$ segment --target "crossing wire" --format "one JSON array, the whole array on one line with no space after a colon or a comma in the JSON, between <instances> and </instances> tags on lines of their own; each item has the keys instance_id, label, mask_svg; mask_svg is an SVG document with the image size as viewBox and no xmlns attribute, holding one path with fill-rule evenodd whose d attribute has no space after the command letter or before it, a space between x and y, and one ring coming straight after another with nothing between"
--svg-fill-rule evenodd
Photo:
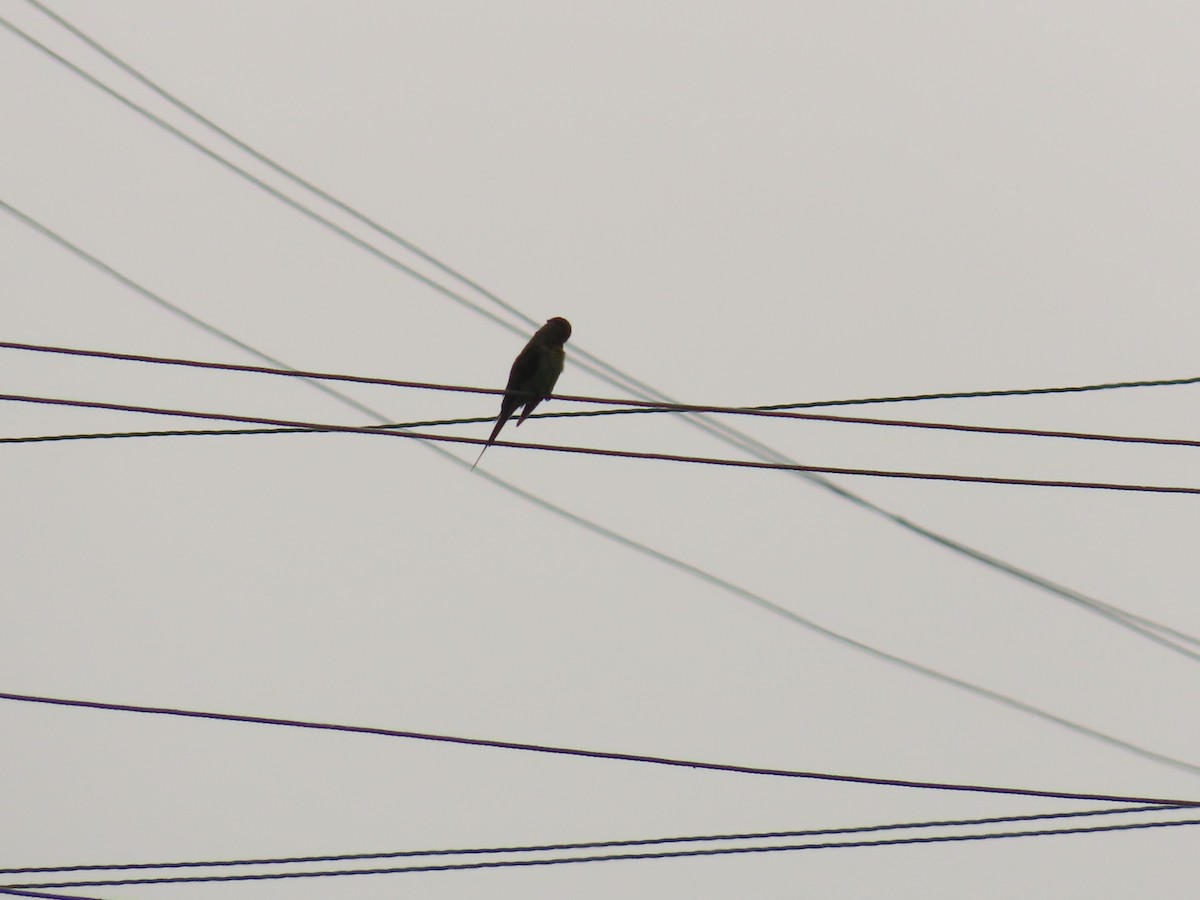
<instances>
[{"instance_id":1,"label":"crossing wire","mask_svg":"<svg viewBox=\"0 0 1200 900\"><path fill-rule=\"evenodd\" d=\"M1200 447L1200 439L1164 438L1068 431L906 420L796 412L791 408L795 404L751 407L672 403L587 396L558 394L551 397L557 401L627 407L646 412L702 413L792 419L809 421L949 431L984 434L1071 439L1084 441L1115 442L1184 447ZM368 376L216 362L110 351L93 350L5 341L0 341L0 349L222 371L299 378L312 381L333 381L435 391L493 395L505 394L506 390Z\"/></svg>"},{"instance_id":2,"label":"crossing wire","mask_svg":"<svg viewBox=\"0 0 1200 900\"><path fill-rule=\"evenodd\" d=\"M907 789L1158 806L1166 808L1200 808L1200 799L1194 800L1088 792L1073 792L959 783L908 780L712 762L661 756L459 736L376 727L169 707L159 707L67 698L0 692L0 700L80 709L227 722L377 736L428 742L597 760L637 763L658 766L724 773Z\"/></svg>"},{"instance_id":3,"label":"crossing wire","mask_svg":"<svg viewBox=\"0 0 1200 900\"><path fill-rule=\"evenodd\" d=\"M1200 825L1200 819L1175 820L1005 832L926 836L854 841L662 851L574 857L562 857L431 864L412 866L227 875L167 876L144 878L103 879L36 883L17 887L74 887L258 881L368 875L425 873L470 870L534 867L599 862L675 859L818 850L849 849L930 844L976 842L990 840L1106 833Z\"/></svg>"},{"instance_id":4,"label":"crossing wire","mask_svg":"<svg viewBox=\"0 0 1200 900\"><path fill-rule=\"evenodd\" d=\"M611 449L569 445L557 445L455 436L366 426L354 426L264 417L194 411L182 409L22 395L0 394L0 401L103 410L306 429L327 432L367 434L424 441L477 445L491 444L508 448L737 468L807 472L842 475L983 484L1189 495L1200 495L1200 487L1017 478L808 465ZM1200 662L1200 655L1164 640L1163 644Z\"/></svg>"},{"instance_id":5,"label":"crossing wire","mask_svg":"<svg viewBox=\"0 0 1200 900\"><path fill-rule=\"evenodd\" d=\"M1188 807L1128 806L1078 811L911 822L831 828L749 833L735 833L529 845L413 850L365 853L297 856L278 858L260 858L133 863L22 867L0 869L0 875L23 875L80 872L161 870L195 868L228 868L258 866L279 866L435 856L488 855L552 852L571 850L623 848L688 843L727 843L735 841L758 841L943 828L961 828L969 826L1025 823L1039 821L1159 813Z\"/></svg>"}]
</instances>

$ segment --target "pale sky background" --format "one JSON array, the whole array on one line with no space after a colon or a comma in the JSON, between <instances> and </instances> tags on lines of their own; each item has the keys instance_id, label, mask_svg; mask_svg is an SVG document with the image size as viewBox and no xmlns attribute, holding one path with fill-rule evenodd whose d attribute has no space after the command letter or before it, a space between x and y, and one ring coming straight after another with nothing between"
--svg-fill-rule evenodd
<instances>
[{"instance_id":1,"label":"pale sky background","mask_svg":"<svg viewBox=\"0 0 1200 900\"><path fill-rule=\"evenodd\" d=\"M573 343L686 402L736 405L1196 376L1200 7L1193 3L271 2L267 0L49 0L75 26L249 143L454 266L535 319L569 317ZM854 775L1185 798L1200 798L1200 779L862 654L543 511L413 442L349 435L160 438L3 446L4 645L0 691L273 716ZM0 867L310 855L802 829L1077 810L1098 804L819 783L4 702ZM958 556L789 474L492 448L482 470L848 636L1146 748L1200 765L1199 665L1044 592ZM529 328L513 335L312 223L0 28L1 198L188 312L299 368L500 388ZM1182 896L1196 885L1196 830L1177 828L1090 836L280 882L76 889L99 898L796 897L960 898ZM1196 564L1199 497L846 478L835 481L898 514L1100 600L1200 635ZM805 464L1200 486L1200 450L742 419L724 420ZM0 216L0 339L241 363L258 361L167 313L6 214ZM0 351L3 392L358 424L367 419L294 380ZM844 410L888 417L1197 439L1197 386L1055 396L931 402ZM109 85L388 253L449 285L448 278L276 176L167 105L25 2L0 0L0 14ZM739 453L669 416L530 420L509 438L721 457ZM2 404L5 436L184 427L202 422ZM351 387L394 420L494 415L495 397ZM561 393L617 394L568 361ZM460 285L453 286L510 322L519 321Z\"/></svg>"}]
</instances>

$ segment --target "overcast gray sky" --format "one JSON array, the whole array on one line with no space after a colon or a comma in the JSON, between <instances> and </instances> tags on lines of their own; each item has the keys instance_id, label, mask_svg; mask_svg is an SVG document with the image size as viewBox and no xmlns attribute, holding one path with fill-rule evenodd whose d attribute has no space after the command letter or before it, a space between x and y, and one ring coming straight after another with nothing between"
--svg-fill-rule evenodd
<instances>
[{"instance_id":1,"label":"overcast gray sky","mask_svg":"<svg viewBox=\"0 0 1200 900\"><path fill-rule=\"evenodd\" d=\"M670 396L696 404L749 405L1197 376L1200 115L1195 47L1200 11L1193 3L269 2L265 0L46 0L75 27L251 145L475 280L536 322L561 314L575 325L560 393L629 396L575 365L584 349ZM412 440L314 434L79 441L3 445L4 692L289 718L847 775L1140 796L1200 798L1200 776L867 654L522 499L511 485L851 639L1154 753L1200 767L1199 663L1048 592L955 553L794 474L492 448L475 474ZM134 102L363 241L519 328L511 332L293 209L116 100L9 30L0 28L1 340L251 364L261 361L165 310L11 214L14 208L143 287L257 349L302 369L499 388L531 328L512 313L270 170L165 102L25 0L0 0L2 18ZM0 868L380 852L829 828L1096 809L1102 804L778 779L398 740L4 702ZM74 889L99 898L464 897L957 897L1182 895L1196 877L1194 830L1172 828L1099 835L279 882ZM835 484L898 516L1108 604L1197 636L1197 496L839 477ZM743 418L721 420L802 464L1041 479L1197 486L1198 449ZM295 380L0 350L3 392L357 425L372 420ZM1196 386L856 407L842 412L901 419L1197 439ZM510 439L707 456L747 456L673 415L529 420ZM4 437L206 426L180 419L10 403L0 406ZM349 385L344 391L395 421L494 415L495 397ZM1064 819L1057 828L1140 821ZM469 464L477 449L439 445ZM0 883L66 880L4 874ZM483 423L446 432L487 437Z\"/></svg>"}]
</instances>

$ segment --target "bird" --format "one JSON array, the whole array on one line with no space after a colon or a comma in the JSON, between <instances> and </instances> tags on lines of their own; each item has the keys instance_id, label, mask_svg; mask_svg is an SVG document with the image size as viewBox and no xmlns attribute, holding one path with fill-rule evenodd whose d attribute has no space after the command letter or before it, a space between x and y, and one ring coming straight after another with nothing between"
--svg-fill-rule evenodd
<instances>
[{"instance_id":1,"label":"bird","mask_svg":"<svg viewBox=\"0 0 1200 900\"><path fill-rule=\"evenodd\" d=\"M511 368L495 426L472 468L476 467L486 449L494 442L503 426L519 407L524 406L516 425L520 425L542 401L549 397L563 369L565 360L564 344L572 334L572 326L564 317L553 317L548 320L532 337L516 358Z\"/></svg>"}]
</instances>

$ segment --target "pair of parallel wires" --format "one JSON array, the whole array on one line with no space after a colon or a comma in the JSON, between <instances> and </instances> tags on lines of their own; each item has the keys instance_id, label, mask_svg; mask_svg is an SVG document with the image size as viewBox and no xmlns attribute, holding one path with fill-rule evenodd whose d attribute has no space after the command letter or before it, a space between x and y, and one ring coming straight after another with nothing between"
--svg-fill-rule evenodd
<instances>
[{"instance_id":1,"label":"pair of parallel wires","mask_svg":"<svg viewBox=\"0 0 1200 900\"><path fill-rule=\"evenodd\" d=\"M1042 430L872 418L797 412L793 403L751 408L667 403L560 394L556 400L624 407L615 409L543 414L537 417L587 417L641 413L698 413L753 416L825 422L1016 436L1027 436L1200 448L1200 440ZM414 432L414 428L491 422L489 417L402 423L368 427L284 420L230 414L23 395L0 394L0 401L40 404L277 426L273 429L246 431L135 432L0 438L6 444L86 439L218 434L298 432L302 431L364 433L452 443L485 444L485 439ZM1200 495L1200 487L1033 479L820 466L637 451L506 441L497 441L500 446L636 459L801 472L1011 485ZM304 378L311 381L334 381L475 394L503 394L504 390L455 385L435 384L365 376L301 371L154 356L0 341L0 349L16 350L217 370ZM865 402L842 400L833 404Z\"/></svg>"},{"instance_id":2,"label":"pair of parallel wires","mask_svg":"<svg viewBox=\"0 0 1200 900\"><path fill-rule=\"evenodd\" d=\"M261 858L13 867L0 869L0 877L41 875L59 879L0 883L0 894L67 888L232 882L406 874L623 861L642 861L839 849L855 849L1137 831L1200 825L1200 800L1056 791L971 784L916 781L719 763L687 759L396 730L384 728L161 707L150 707L17 694L0 693L0 700L107 711L365 735L585 759L689 769L695 771L919 790L1106 803L1105 807L1071 811L811 829L477 847L467 847ZM1031 827L1036 823L1044 824L1119 815L1134 820L1096 825L1066 823L1067 827ZM295 870L278 868L321 863L359 863L377 861L369 867ZM267 872L171 874L177 870L255 868L272 867ZM150 875L63 877L78 873L119 872L154 872ZM424 859L437 860L385 866L378 861ZM1165 814L1191 814L1190 818L1161 818ZM963 831L973 826L989 826L987 831ZM582 850L590 853L570 856L554 855Z\"/></svg>"}]
</instances>

